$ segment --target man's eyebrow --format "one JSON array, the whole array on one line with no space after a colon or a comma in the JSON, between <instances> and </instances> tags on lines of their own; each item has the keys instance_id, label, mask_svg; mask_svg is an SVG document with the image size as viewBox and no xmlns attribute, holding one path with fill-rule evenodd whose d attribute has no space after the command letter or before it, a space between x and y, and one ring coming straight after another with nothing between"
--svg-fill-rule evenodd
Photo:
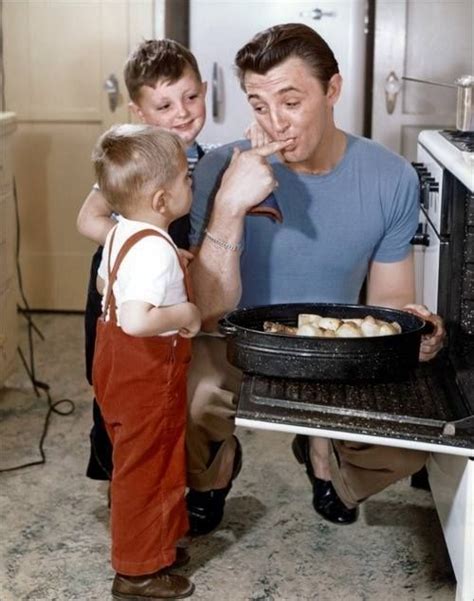
<instances>
[{"instance_id":1,"label":"man's eyebrow","mask_svg":"<svg viewBox=\"0 0 474 601\"><path fill-rule=\"evenodd\" d=\"M301 92L301 90L293 86L288 86L277 91L277 95L282 95L288 92L293 92L291 91L297 92ZM260 95L256 93L252 93L247 95L248 100L256 99L260 99Z\"/></svg>"}]
</instances>

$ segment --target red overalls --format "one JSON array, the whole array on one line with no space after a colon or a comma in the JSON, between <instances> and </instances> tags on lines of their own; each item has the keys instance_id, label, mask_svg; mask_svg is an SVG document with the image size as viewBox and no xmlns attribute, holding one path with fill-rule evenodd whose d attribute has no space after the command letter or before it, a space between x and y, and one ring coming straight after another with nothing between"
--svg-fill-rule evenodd
<instances>
[{"instance_id":1,"label":"red overalls","mask_svg":"<svg viewBox=\"0 0 474 601\"><path fill-rule=\"evenodd\" d=\"M176 543L189 530L184 497L185 481L186 376L191 354L190 340L177 335L145 337L128 336L117 324L113 287L120 264L130 248L144 236L155 235L167 239L155 230L147 229L132 235L120 249L112 270L110 263L113 233L109 251L109 284L102 317L98 319L93 374L93 385L113 447L113 470L111 488L111 512L112 566L118 573L131 576L153 573L173 563L176 555ZM186 269L178 255L185 277L186 290L189 298L190 288ZM110 321L104 320L110 305Z\"/></svg>"}]
</instances>

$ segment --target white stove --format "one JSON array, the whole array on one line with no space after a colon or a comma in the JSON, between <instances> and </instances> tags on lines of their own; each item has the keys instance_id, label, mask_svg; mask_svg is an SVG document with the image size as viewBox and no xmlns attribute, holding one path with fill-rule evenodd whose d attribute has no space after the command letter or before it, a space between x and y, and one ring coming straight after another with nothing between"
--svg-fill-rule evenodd
<instances>
[{"instance_id":1,"label":"white stove","mask_svg":"<svg viewBox=\"0 0 474 601\"><path fill-rule=\"evenodd\" d=\"M418 152L425 150L440 167L450 172L471 191L474 191L474 132L458 132L450 130L425 130L420 133L418 140Z\"/></svg>"},{"instance_id":2,"label":"white stove","mask_svg":"<svg viewBox=\"0 0 474 601\"><path fill-rule=\"evenodd\" d=\"M252 373L244 374L236 415L236 424L244 427L273 430L421 450L431 452L428 471L432 491L457 581L457 601L474 601L474 192L473 164L465 135L460 148L445 137L451 132L422 132L418 148L418 160L415 166L420 178L420 227L414 240L423 276L420 286L420 300L445 318L449 336L447 348L433 361L419 366L407 380L377 383L324 382L268 377ZM402 409L397 401L404 398Z\"/></svg>"},{"instance_id":3,"label":"white stove","mask_svg":"<svg viewBox=\"0 0 474 601\"><path fill-rule=\"evenodd\" d=\"M465 270L458 278L463 291L470 286L471 260L464 251L465 262L461 268L453 264L453 247L460 244L455 233L456 213L452 208L462 204L466 206L468 217L462 228L465 239L474 233L469 216L474 204L474 132L430 131L420 132L418 140L417 161L414 165L420 177L421 193L420 227L417 235L419 245L415 250L418 279L417 289L420 301L427 305L431 311L440 313L448 323L455 322L456 332L468 340L474 331L466 316L471 300L469 293L461 301L458 313L452 310L453 286L445 274ZM474 457L464 457L433 452L428 463L429 481L457 582L456 601L474 601Z\"/></svg>"},{"instance_id":4,"label":"white stove","mask_svg":"<svg viewBox=\"0 0 474 601\"><path fill-rule=\"evenodd\" d=\"M418 148L418 161L415 166L420 178L420 227L413 242L420 245L417 252L423 275L420 286L420 300L446 319L450 344L432 361L418 366L406 379L380 382L323 382L316 380L268 377L261 374L244 373L236 415L236 424L241 426L421 450L430 452L429 478L457 581L458 601L474 601L474 191L473 165L465 135L460 148L445 137L451 132L422 132Z\"/></svg>"}]
</instances>

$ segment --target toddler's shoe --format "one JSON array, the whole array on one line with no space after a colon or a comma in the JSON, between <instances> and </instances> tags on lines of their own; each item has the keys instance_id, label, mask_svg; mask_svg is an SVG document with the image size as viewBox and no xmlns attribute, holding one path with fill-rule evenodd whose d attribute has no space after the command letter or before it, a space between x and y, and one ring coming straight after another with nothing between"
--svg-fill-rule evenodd
<instances>
[{"instance_id":1,"label":"toddler's shoe","mask_svg":"<svg viewBox=\"0 0 474 601\"><path fill-rule=\"evenodd\" d=\"M116 574L112 587L112 595L114 600L119 601L157 601L165 599L181 599L190 596L194 591L194 584L187 578L183 576L174 574L170 574L165 571L160 571L154 574L142 576L127 576Z\"/></svg>"}]
</instances>

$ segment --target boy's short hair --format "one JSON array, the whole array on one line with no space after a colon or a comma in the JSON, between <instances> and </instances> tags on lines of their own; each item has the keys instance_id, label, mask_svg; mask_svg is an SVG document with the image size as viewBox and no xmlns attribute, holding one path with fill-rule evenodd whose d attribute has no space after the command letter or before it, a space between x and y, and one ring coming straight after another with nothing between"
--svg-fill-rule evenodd
<instances>
[{"instance_id":1,"label":"boy's short hair","mask_svg":"<svg viewBox=\"0 0 474 601\"><path fill-rule=\"evenodd\" d=\"M135 102L139 99L141 86L154 87L159 79L173 83L182 77L185 69L191 69L198 81L202 81L196 58L188 49L174 40L166 39L159 40L144 40L130 55L125 65L124 72L125 83L131 100Z\"/></svg>"},{"instance_id":2,"label":"boy's short hair","mask_svg":"<svg viewBox=\"0 0 474 601\"><path fill-rule=\"evenodd\" d=\"M339 67L332 50L323 38L312 28L303 24L295 23L289 23L271 27L255 35L253 39L239 50L235 59L235 63L241 86L245 92L244 83L245 74L249 71L264 75L271 69L291 57L302 58L322 85L326 94L329 81L334 74L339 73Z\"/></svg>"},{"instance_id":3,"label":"boy's short hair","mask_svg":"<svg viewBox=\"0 0 474 601\"><path fill-rule=\"evenodd\" d=\"M113 126L100 137L92 153L92 158L98 183L101 191L107 201L115 211L125 216L140 202L177 177L181 169L186 166L186 156L183 144L179 137L167 131L148 125L123 124Z\"/></svg>"}]
</instances>

